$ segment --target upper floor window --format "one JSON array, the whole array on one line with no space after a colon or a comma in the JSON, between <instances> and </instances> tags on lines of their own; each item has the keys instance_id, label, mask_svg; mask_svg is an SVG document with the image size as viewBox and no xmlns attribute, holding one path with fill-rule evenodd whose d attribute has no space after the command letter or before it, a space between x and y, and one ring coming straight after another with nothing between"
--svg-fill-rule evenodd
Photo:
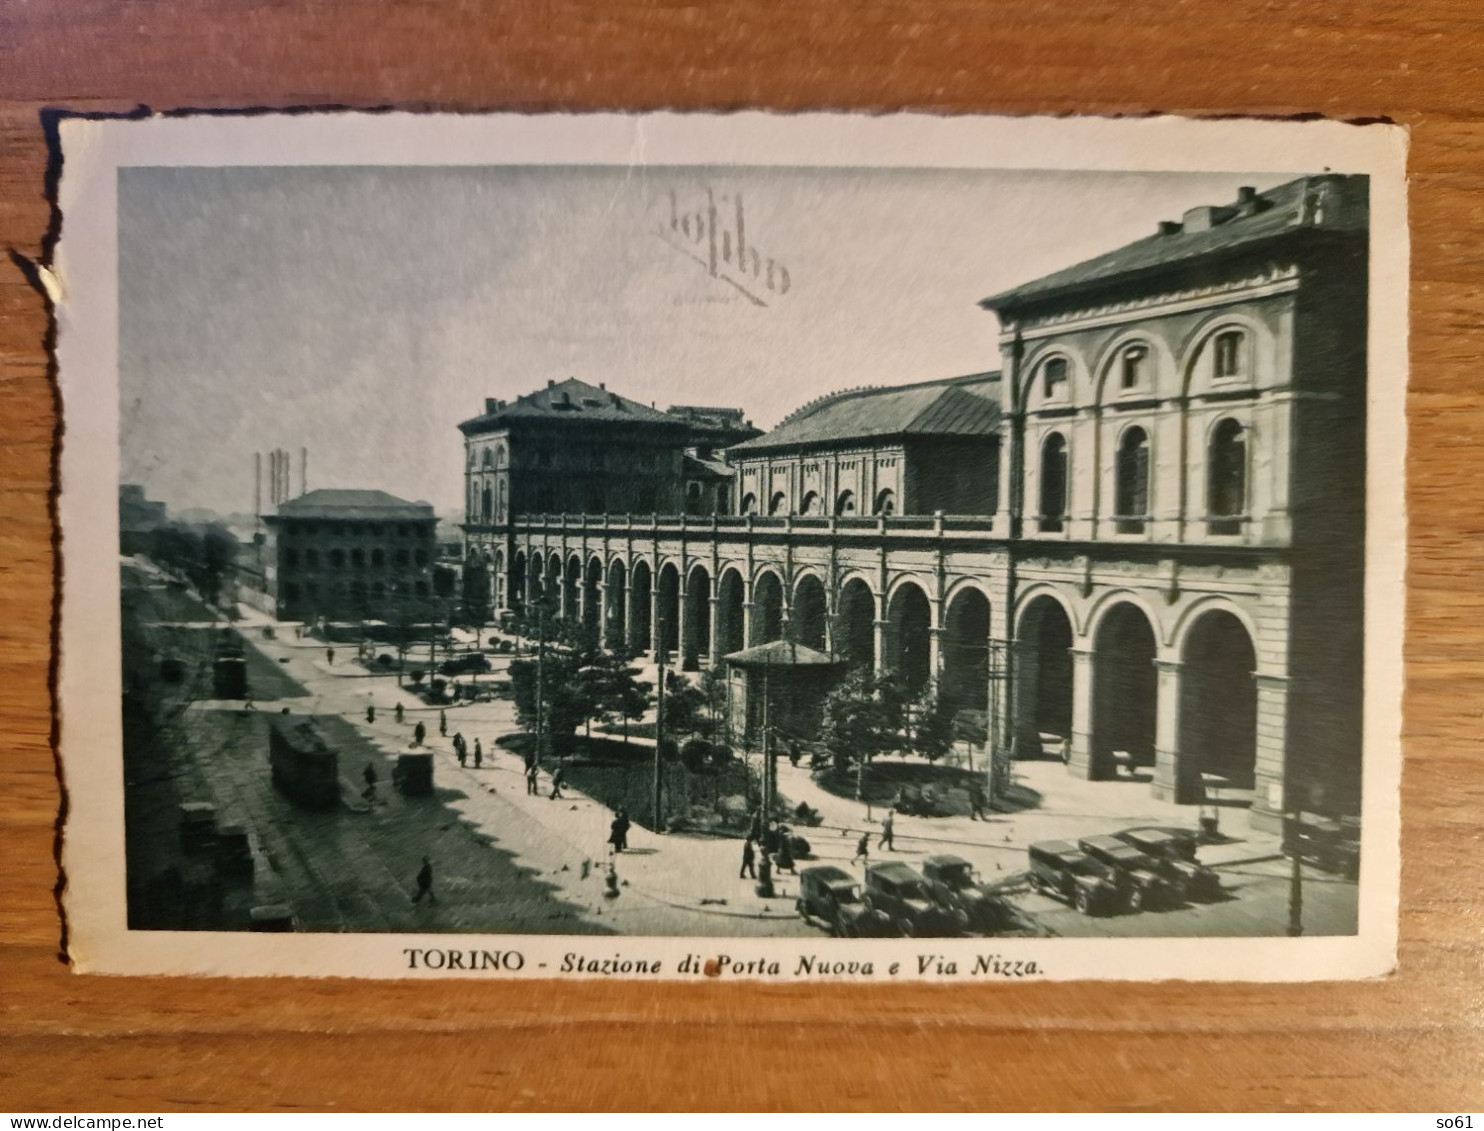
<instances>
[{"instance_id":1,"label":"upper floor window","mask_svg":"<svg viewBox=\"0 0 1484 1131\"><path fill-rule=\"evenodd\" d=\"M1208 532L1213 535L1234 535L1240 533L1246 510L1247 439L1245 429L1236 419L1227 418L1220 421L1212 432L1207 455L1207 498Z\"/></svg>"},{"instance_id":2,"label":"upper floor window","mask_svg":"<svg viewBox=\"0 0 1484 1131\"><path fill-rule=\"evenodd\" d=\"M1053 357L1045 362L1042 370L1043 384L1043 397L1049 400L1065 395L1068 380L1069 368L1067 358Z\"/></svg>"},{"instance_id":3,"label":"upper floor window","mask_svg":"<svg viewBox=\"0 0 1484 1131\"><path fill-rule=\"evenodd\" d=\"M787 502L785 493L781 492L776 492L770 500L768 513L771 515L779 515L787 512Z\"/></svg>"},{"instance_id":4,"label":"upper floor window","mask_svg":"<svg viewBox=\"0 0 1484 1131\"><path fill-rule=\"evenodd\" d=\"M699 482L694 481L687 483L685 505L687 515L698 515L702 513L702 488Z\"/></svg>"},{"instance_id":5,"label":"upper floor window","mask_svg":"<svg viewBox=\"0 0 1484 1131\"><path fill-rule=\"evenodd\" d=\"M896 514L896 501L894 491L888 488L879 492L875 499L874 514L885 516L890 516Z\"/></svg>"},{"instance_id":6,"label":"upper floor window","mask_svg":"<svg viewBox=\"0 0 1484 1131\"><path fill-rule=\"evenodd\" d=\"M313 549L307 549L304 556L305 564L308 568L317 568L319 563L318 560L318 552Z\"/></svg>"},{"instance_id":7,"label":"upper floor window","mask_svg":"<svg viewBox=\"0 0 1484 1131\"><path fill-rule=\"evenodd\" d=\"M1058 532L1063 531L1067 508L1068 464L1066 439L1059 433L1051 433L1042 446L1040 469L1040 487L1039 528L1042 532Z\"/></svg>"},{"instance_id":8,"label":"upper floor window","mask_svg":"<svg viewBox=\"0 0 1484 1131\"><path fill-rule=\"evenodd\" d=\"M803 515L814 515L820 513L821 508L819 495L815 491L810 491L805 494L801 503L800 512Z\"/></svg>"},{"instance_id":9,"label":"upper floor window","mask_svg":"<svg viewBox=\"0 0 1484 1131\"><path fill-rule=\"evenodd\" d=\"M844 516L854 515L856 511L855 497L852 491L844 490L837 498L835 509L835 515Z\"/></svg>"},{"instance_id":10,"label":"upper floor window","mask_svg":"<svg viewBox=\"0 0 1484 1131\"><path fill-rule=\"evenodd\" d=\"M357 568L363 568L365 564L365 556L364 551L360 548L354 548L351 552L351 561L353 566Z\"/></svg>"},{"instance_id":11,"label":"upper floor window","mask_svg":"<svg viewBox=\"0 0 1484 1131\"><path fill-rule=\"evenodd\" d=\"M284 553L284 560L286 567L292 568L298 565L298 552L293 548L287 548Z\"/></svg>"},{"instance_id":12,"label":"upper floor window","mask_svg":"<svg viewBox=\"0 0 1484 1131\"><path fill-rule=\"evenodd\" d=\"M757 496L753 493L747 493L742 497L739 510L740 514L745 515L753 515L757 514Z\"/></svg>"},{"instance_id":13,"label":"upper floor window","mask_svg":"<svg viewBox=\"0 0 1484 1131\"><path fill-rule=\"evenodd\" d=\"M1234 378L1242 375L1245 334L1239 330L1225 330L1218 333L1213 340L1213 378L1217 380Z\"/></svg>"},{"instance_id":14,"label":"upper floor window","mask_svg":"<svg viewBox=\"0 0 1484 1131\"><path fill-rule=\"evenodd\" d=\"M482 469L492 469L495 465L494 454L492 450L487 448L483 451L482 458Z\"/></svg>"},{"instance_id":15,"label":"upper floor window","mask_svg":"<svg viewBox=\"0 0 1484 1131\"><path fill-rule=\"evenodd\" d=\"M1147 386L1150 366L1149 346L1135 343L1124 348L1120 353L1117 365L1121 390L1132 390Z\"/></svg>"},{"instance_id":16,"label":"upper floor window","mask_svg":"<svg viewBox=\"0 0 1484 1131\"><path fill-rule=\"evenodd\" d=\"M490 487L486 484L481 493L481 507L480 516L482 521L487 523L491 520L492 510L492 493Z\"/></svg>"},{"instance_id":17,"label":"upper floor window","mask_svg":"<svg viewBox=\"0 0 1484 1131\"><path fill-rule=\"evenodd\" d=\"M379 548L374 548L371 553L371 563L374 568L383 568L385 564L385 555L383 549Z\"/></svg>"},{"instance_id":18,"label":"upper floor window","mask_svg":"<svg viewBox=\"0 0 1484 1131\"><path fill-rule=\"evenodd\" d=\"M342 549L333 549L329 555L329 561L332 568L337 569L343 568L345 564L345 555Z\"/></svg>"},{"instance_id":19,"label":"upper floor window","mask_svg":"<svg viewBox=\"0 0 1484 1131\"><path fill-rule=\"evenodd\" d=\"M1132 427L1125 432L1120 442L1116 460L1115 519L1117 533L1136 534L1144 532L1149 506L1149 442L1147 433L1140 427Z\"/></svg>"}]
</instances>

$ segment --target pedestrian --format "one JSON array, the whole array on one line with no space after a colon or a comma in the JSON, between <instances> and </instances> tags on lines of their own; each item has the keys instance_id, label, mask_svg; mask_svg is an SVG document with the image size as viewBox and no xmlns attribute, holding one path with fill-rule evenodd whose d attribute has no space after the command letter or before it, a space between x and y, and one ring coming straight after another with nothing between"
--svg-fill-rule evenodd
<instances>
[{"instance_id":1,"label":"pedestrian","mask_svg":"<svg viewBox=\"0 0 1484 1131\"><path fill-rule=\"evenodd\" d=\"M970 791L971 821L976 819L988 821L989 819L986 813L987 801L983 785L977 779L972 783Z\"/></svg>"},{"instance_id":2,"label":"pedestrian","mask_svg":"<svg viewBox=\"0 0 1484 1131\"><path fill-rule=\"evenodd\" d=\"M375 724L375 708L374 704L368 704L366 711L366 720L368 724Z\"/></svg>"},{"instance_id":3,"label":"pedestrian","mask_svg":"<svg viewBox=\"0 0 1484 1131\"><path fill-rule=\"evenodd\" d=\"M762 817L762 810L760 808L753 813L748 833L748 839L752 841L761 841L763 828Z\"/></svg>"},{"instance_id":4,"label":"pedestrian","mask_svg":"<svg viewBox=\"0 0 1484 1131\"><path fill-rule=\"evenodd\" d=\"M416 724L414 730L414 745L418 747L422 745L426 736L426 728L423 721L419 720Z\"/></svg>"},{"instance_id":5,"label":"pedestrian","mask_svg":"<svg viewBox=\"0 0 1484 1131\"><path fill-rule=\"evenodd\" d=\"M395 706L395 721L400 725L404 720L404 707L399 701Z\"/></svg>"},{"instance_id":6,"label":"pedestrian","mask_svg":"<svg viewBox=\"0 0 1484 1131\"><path fill-rule=\"evenodd\" d=\"M894 852L894 833L893 814L888 810L881 821L881 831L878 840L878 846Z\"/></svg>"},{"instance_id":7,"label":"pedestrian","mask_svg":"<svg viewBox=\"0 0 1484 1131\"><path fill-rule=\"evenodd\" d=\"M244 711L255 711L256 709L254 701L250 694L244 698Z\"/></svg>"},{"instance_id":8,"label":"pedestrian","mask_svg":"<svg viewBox=\"0 0 1484 1131\"><path fill-rule=\"evenodd\" d=\"M447 737L447 718L445 710L440 709L439 718L439 732L441 737Z\"/></svg>"},{"instance_id":9,"label":"pedestrian","mask_svg":"<svg viewBox=\"0 0 1484 1131\"><path fill-rule=\"evenodd\" d=\"M755 852L753 839L749 837L744 843L739 878L757 878L755 866Z\"/></svg>"},{"instance_id":10,"label":"pedestrian","mask_svg":"<svg viewBox=\"0 0 1484 1131\"><path fill-rule=\"evenodd\" d=\"M366 788L363 792L363 798L369 802L374 802L376 798L379 778L374 763L368 761L363 772L363 777L366 783Z\"/></svg>"},{"instance_id":11,"label":"pedestrian","mask_svg":"<svg viewBox=\"0 0 1484 1131\"><path fill-rule=\"evenodd\" d=\"M551 775L552 779L552 790L550 795L550 799L563 799L563 795L561 791L564 780L564 766L558 765Z\"/></svg>"},{"instance_id":12,"label":"pedestrian","mask_svg":"<svg viewBox=\"0 0 1484 1131\"><path fill-rule=\"evenodd\" d=\"M617 812L617 823L619 836L617 851L622 852L627 850L627 835L631 827L631 822L626 809L620 808Z\"/></svg>"},{"instance_id":13,"label":"pedestrian","mask_svg":"<svg viewBox=\"0 0 1484 1131\"><path fill-rule=\"evenodd\" d=\"M463 746L455 742L454 747L457 758L461 767L466 767L467 763L467 755Z\"/></svg>"},{"instance_id":14,"label":"pedestrian","mask_svg":"<svg viewBox=\"0 0 1484 1131\"><path fill-rule=\"evenodd\" d=\"M481 768L483 759L481 741L476 737L473 750L473 760L475 769Z\"/></svg>"},{"instance_id":15,"label":"pedestrian","mask_svg":"<svg viewBox=\"0 0 1484 1131\"><path fill-rule=\"evenodd\" d=\"M326 648L327 665L333 666L334 660L334 648Z\"/></svg>"},{"instance_id":16,"label":"pedestrian","mask_svg":"<svg viewBox=\"0 0 1484 1131\"><path fill-rule=\"evenodd\" d=\"M621 819L615 816L610 825L610 836L608 839L608 843L614 854L622 852L622 844L623 836Z\"/></svg>"},{"instance_id":17,"label":"pedestrian","mask_svg":"<svg viewBox=\"0 0 1484 1131\"><path fill-rule=\"evenodd\" d=\"M853 865L857 860L865 862L869 862L869 845L870 835L868 830L860 836L855 853L851 861Z\"/></svg>"},{"instance_id":18,"label":"pedestrian","mask_svg":"<svg viewBox=\"0 0 1484 1131\"><path fill-rule=\"evenodd\" d=\"M527 791L528 795L539 795L539 785L538 780L539 774L538 765L533 761L528 763L525 774L527 786Z\"/></svg>"},{"instance_id":19,"label":"pedestrian","mask_svg":"<svg viewBox=\"0 0 1484 1131\"><path fill-rule=\"evenodd\" d=\"M420 903L424 896L428 897L430 903L437 903L437 898L432 889L433 879L433 871L429 857L425 856L422 859L422 865L416 877L417 889L411 900L415 904Z\"/></svg>"}]
</instances>

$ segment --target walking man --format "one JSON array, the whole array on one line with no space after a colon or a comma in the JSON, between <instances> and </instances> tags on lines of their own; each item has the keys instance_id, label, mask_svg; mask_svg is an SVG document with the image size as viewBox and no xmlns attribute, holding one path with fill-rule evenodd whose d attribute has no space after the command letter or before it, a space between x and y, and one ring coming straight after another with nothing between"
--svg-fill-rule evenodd
<instances>
[{"instance_id":1,"label":"walking man","mask_svg":"<svg viewBox=\"0 0 1484 1131\"><path fill-rule=\"evenodd\" d=\"M865 863L869 863L869 845L870 835L868 830L860 836L855 854L850 862L853 864L857 861Z\"/></svg>"},{"instance_id":2,"label":"walking man","mask_svg":"<svg viewBox=\"0 0 1484 1131\"><path fill-rule=\"evenodd\" d=\"M473 760L475 770L481 768L483 758L482 753L482 748L480 739L476 738L473 751Z\"/></svg>"},{"instance_id":3,"label":"walking man","mask_svg":"<svg viewBox=\"0 0 1484 1131\"><path fill-rule=\"evenodd\" d=\"M447 737L447 719L445 710L440 709L439 718L439 729L440 737Z\"/></svg>"},{"instance_id":4,"label":"walking man","mask_svg":"<svg viewBox=\"0 0 1484 1131\"><path fill-rule=\"evenodd\" d=\"M617 853L627 850L627 834L631 825L626 809L620 808L616 815L615 827L618 837L616 848Z\"/></svg>"},{"instance_id":5,"label":"walking man","mask_svg":"<svg viewBox=\"0 0 1484 1131\"><path fill-rule=\"evenodd\" d=\"M327 664L333 667L334 659L334 649L332 647L326 649Z\"/></svg>"},{"instance_id":6,"label":"walking man","mask_svg":"<svg viewBox=\"0 0 1484 1131\"><path fill-rule=\"evenodd\" d=\"M430 904L435 904L438 900L432 889L433 879L433 870L429 858L425 855L422 859L422 865L416 877L417 889L411 900L415 904L420 903L424 896L428 897Z\"/></svg>"},{"instance_id":7,"label":"walking man","mask_svg":"<svg viewBox=\"0 0 1484 1131\"><path fill-rule=\"evenodd\" d=\"M561 791L564 780L564 768L560 763L552 773L552 790L550 795L550 799L563 799L563 795Z\"/></svg>"},{"instance_id":8,"label":"walking man","mask_svg":"<svg viewBox=\"0 0 1484 1131\"><path fill-rule=\"evenodd\" d=\"M367 785L363 793L363 798L367 801L372 803L376 802L379 777L375 768L374 763L368 762L365 767L363 777Z\"/></svg>"},{"instance_id":9,"label":"walking man","mask_svg":"<svg viewBox=\"0 0 1484 1131\"><path fill-rule=\"evenodd\" d=\"M534 761L528 762L525 774L527 786L527 791L528 795L539 795L539 790L538 778L539 774L537 765Z\"/></svg>"},{"instance_id":10,"label":"walking man","mask_svg":"<svg viewBox=\"0 0 1484 1131\"><path fill-rule=\"evenodd\" d=\"M754 841L749 837L744 843L739 878L756 878Z\"/></svg>"},{"instance_id":11,"label":"walking man","mask_svg":"<svg viewBox=\"0 0 1484 1131\"><path fill-rule=\"evenodd\" d=\"M368 704L366 711L366 720L368 724L374 724L375 720L375 708L374 704Z\"/></svg>"},{"instance_id":12,"label":"walking man","mask_svg":"<svg viewBox=\"0 0 1484 1131\"><path fill-rule=\"evenodd\" d=\"M987 801L983 784L976 779L971 784L970 792L971 820L989 820L986 813Z\"/></svg>"},{"instance_id":13,"label":"walking man","mask_svg":"<svg viewBox=\"0 0 1484 1131\"><path fill-rule=\"evenodd\" d=\"M881 831L878 841L879 846L890 851L894 851L894 832L893 815L891 811L887 811L881 822Z\"/></svg>"},{"instance_id":14,"label":"walking man","mask_svg":"<svg viewBox=\"0 0 1484 1131\"><path fill-rule=\"evenodd\" d=\"M420 720L416 723L414 730L414 745L418 747L422 745L426 736L426 728L424 722Z\"/></svg>"},{"instance_id":15,"label":"walking man","mask_svg":"<svg viewBox=\"0 0 1484 1131\"><path fill-rule=\"evenodd\" d=\"M398 724L401 724L404 720L404 709L402 704L399 701L395 706L395 719Z\"/></svg>"}]
</instances>

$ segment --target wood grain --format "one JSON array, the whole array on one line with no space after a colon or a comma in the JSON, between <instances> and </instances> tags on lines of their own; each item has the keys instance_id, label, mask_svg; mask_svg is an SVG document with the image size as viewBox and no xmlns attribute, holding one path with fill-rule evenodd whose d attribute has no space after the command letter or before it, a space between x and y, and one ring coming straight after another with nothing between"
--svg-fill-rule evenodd
<instances>
[{"instance_id":1,"label":"wood grain","mask_svg":"<svg viewBox=\"0 0 1484 1131\"><path fill-rule=\"evenodd\" d=\"M53 836L61 797L49 741L53 534L48 504L55 419L45 351L47 312L16 262L0 262L0 564L0 718L7 741L0 766L0 1100L13 1110L801 1108L1154 1109L1479 1109L1483 1104L1484 774L1476 735L1484 702L1484 591L1473 574L1484 523L1484 191L1484 110L1479 101L1484 15L1475 0L1349 3L1118 0L978 2L591 3L259 2L212 0L153 4L15 2L0 10L0 244L34 258L49 224L41 110L335 105L457 109L842 108L1029 113L1322 114L1344 118L1386 117L1412 127L1413 283L1409 564L1401 970L1374 983L1289 986L1103 984L854 988L115 979L73 977L59 960Z\"/></svg>"}]
</instances>

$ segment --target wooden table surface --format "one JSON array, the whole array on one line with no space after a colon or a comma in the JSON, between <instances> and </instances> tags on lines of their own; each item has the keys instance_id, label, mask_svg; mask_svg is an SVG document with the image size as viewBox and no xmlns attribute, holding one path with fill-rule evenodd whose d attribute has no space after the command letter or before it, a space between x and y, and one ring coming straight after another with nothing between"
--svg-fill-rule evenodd
<instances>
[{"instance_id":1,"label":"wooden table surface","mask_svg":"<svg viewBox=\"0 0 1484 1131\"><path fill-rule=\"evenodd\" d=\"M719 4L526 2L478 3L210 0L155 4L13 0L0 7L0 242L17 257L38 256L50 223L43 107L101 110L349 105L460 109L846 108L1021 113L1322 115L1395 120L1412 128L1413 311L1409 482L1410 544L1400 973L1376 983L1295 985L1079 984L848 987L76 978L60 960L54 848L60 802L48 689L55 554L49 502L57 424L48 367L46 309L13 257L0 262L0 509L0 715L6 740L0 768L0 1109L44 1111L475 1108L1399 1109L1465 1111L1483 1108L1484 753L1479 750L1484 594L1475 569L1484 532L1484 93L1484 9L1474 0L1351 3L1124 0L905 3L792 0Z\"/></svg>"}]
</instances>

